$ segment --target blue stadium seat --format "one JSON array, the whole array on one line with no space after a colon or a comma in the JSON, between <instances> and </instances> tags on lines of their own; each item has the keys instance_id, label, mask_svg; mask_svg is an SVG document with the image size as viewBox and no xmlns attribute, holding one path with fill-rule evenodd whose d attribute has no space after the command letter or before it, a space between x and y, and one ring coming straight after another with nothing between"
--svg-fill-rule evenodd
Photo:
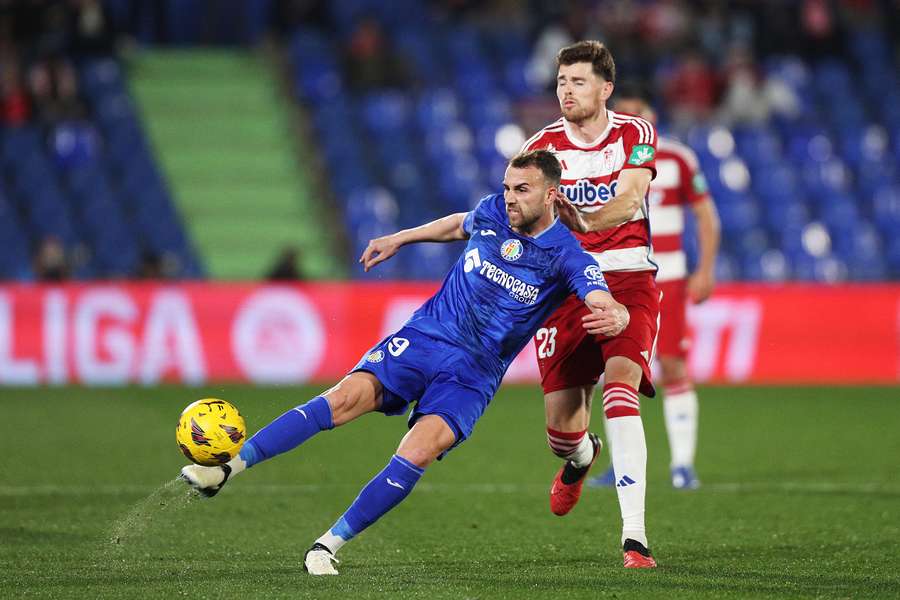
<instances>
[{"instance_id":1,"label":"blue stadium seat","mask_svg":"<svg viewBox=\"0 0 900 600\"><path fill-rule=\"evenodd\" d=\"M404 256L406 267L405 271L411 279L426 280L442 279L457 260L462 249L458 243L445 244L431 243L425 244L418 244L411 248Z\"/></svg>"},{"instance_id":2,"label":"blue stadium seat","mask_svg":"<svg viewBox=\"0 0 900 600\"><path fill-rule=\"evenodd\" d=\"M760 222L760 209L757 201L747 194L732 193L732 194L723 193L716 196L723 230L730 232L742 231L755 226Z\"/></svg>"},{"instance_id":3,"label":"blue stadium seat","mask_svg":"<svg viewBox=\"0 0 900 600\"><path fill-rule=\"evenodd\" d=\"M30 242L21 223L19 216L14 206L0 192L0 244L4 250L0 254L0 280L31 281L34 277L31 266Z\"/></svg>"},{"instance_id":4,"label":"blue stadium seat","mask_svg":"<svg viewBox=\"0 0 900 600\"><path fill-rule=\"evenodd\" d=\"M411 108L407 97L402 93L395 91L385 91L366 95L361 102L363 120L369 131L378 136L392 136L406 130Z\"/></svg>"},{"instance_id":5,"label":"blue stadium seat","mask_svg":"<svg viewBox=\"0 0 900 600\"><path fill-rule=\"evenodd\" d=\"M330 61L320 60L306 60L298 67L295 81L296 89L301 98L316 104L328 102L340 97L343 90L343 86L338 67Z\"/></svg>"},{"instance_id":6,"label":"blue stadium seat","mask_svg":"<svg viewBox=\"0 0 900 600\"><path fill-rule=\"evenodd\" d=\"M441 85L445 69L434 41L424 30L405 28L393 37L393 42L398 53L405 57L413 73L421 80L433 86Z\"/></svg>"},{"instance_id":7,"label":"blue stadium seat","mask_svg":"<svg viewBox=\"0 0 900 600\"><path fill-rule=\"evenodd\" d=\"M787 260L794 278L801 281L812 281L816 280L816 259L801 248L800 250L785 251L785 256Z\"/></svg>"},{"instance_id":8,"label":"blue stadium seat","mask_svg":"<svg viewBox=\"0 0 900 600\"><path fill-rule=\"evenodd\" d=\"M781 142L775 132L764 126L745 127L735 130L733 134L737 150L743 159L753 168L771 168L780 164L782 156Z\"/></svg>"},{"instance_id":9,"label":"blue stadium seat","mask_svg":"<svg viewBox=\"0 0 900 600\"><path fill-rule=\"evenodd\" d=\"M833 256L826 256L815 260L813 275L814 280L820 283L836 283L846 281L849 275L849 270L846 263L840 258Z\"/></svg>"},{"instance_id":10,"label":"blue stadium seat","mask_svg":"<svg viewBox=\"0 0 900 600\"><path fill-rule=\"evenodd\" d=\"M722 250L717 258L715 267L716 279L720 282L727 282L740 280L742 276L741 269L734 257L734 255L726 250Z\"/></svg>"},{"instance_id":11,"label":"blue stadium seat","mask_svg":"<svg viewBox=\"0 0 900 600\"><path fill-rule=\"evenodd\" d=\"M416 118L420 130L425 133L436 128L444 129L457 122L460 116L459 102L455 94L447 88L438 88L424 93L419 97L416 108Z\"/></svg>"},{"instance_id":12,"label":"blue stadium seat","mask_svg":"<svg viewBox=\"0 0 900 600\"><path fill-rule=\"evenodd\" d=\"M885 255L886 262L892 278L896 279L900 279L900 237L894 237L889 243Z\"/></svg>"}]
</instances>

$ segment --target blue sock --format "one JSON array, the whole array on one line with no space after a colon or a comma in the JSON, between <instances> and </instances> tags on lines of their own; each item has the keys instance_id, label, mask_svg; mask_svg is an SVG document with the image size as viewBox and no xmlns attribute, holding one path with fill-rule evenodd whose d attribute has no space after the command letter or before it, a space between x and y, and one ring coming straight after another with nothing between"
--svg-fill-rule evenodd
<instances>
[{"instance_id":1,"label":"blue sock","mask_svg":"<svg viewBox=\"0 0 900 600\"><path fill-rule=\"evenodd\" d=\"M239 454L249 468L257 463L293 449L321 431L333 428L331 408L324 397L319 396L304 404L288 411L257 432L242 447Z\"/></svg>"},{"instance_id":2,"label":"blue sock","mask_svg":"<svg viewBox=\"0 0 900 600\"><path fill-rule=\"evenodd\" d=\"M365 486L349 508L324 536L320 540L334 552L345 542L356 536L401 502L412 490L423 473L423 469L398 456L394 455L386 467Z\"/></svg>"}]
</instances>

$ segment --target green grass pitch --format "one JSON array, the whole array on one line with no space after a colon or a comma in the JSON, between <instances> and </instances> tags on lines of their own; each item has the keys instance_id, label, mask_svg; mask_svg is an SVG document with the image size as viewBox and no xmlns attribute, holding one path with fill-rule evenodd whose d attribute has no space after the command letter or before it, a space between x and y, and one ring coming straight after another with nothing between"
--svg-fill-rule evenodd
<instances>
[{"instance_id":1,"label":"green grass pitch","mask_svg":"<svg viewBox=\"0 0 900 600\"><path fill-rule=\"evenodd\" d=\"M698 468L704 487L694 492L675 492L667 484L667 451L659 401L643 399L643 411L649 447L648 533L660 567L653 571L625 571L621 566L619 510L613 490L587 490L575 510L563 519L549 513L547 490L558 463L547 448L538 387L504 387L467 443L430 468L411 497L341 551L338 578L311 578L301 570L302 553L343 511L367 480L383 466L405 431L405 419L370 415L341 429L318 436L299 449L240 475L212 500L195 500L174 477L184 462L173 441L178 412L192 400L209 395L228 398L242 410L252 432L321 388L167 388L0 390L0 596L72 598L473 598L876 598L900 597L900 388L701 388L701 429Z\"/></svg>"}]
</instances>

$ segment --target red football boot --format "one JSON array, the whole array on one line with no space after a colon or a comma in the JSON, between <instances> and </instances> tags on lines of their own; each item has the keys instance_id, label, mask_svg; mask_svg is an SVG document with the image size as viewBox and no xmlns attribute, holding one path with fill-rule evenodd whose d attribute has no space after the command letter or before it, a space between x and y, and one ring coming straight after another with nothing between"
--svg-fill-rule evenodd
<instances>
[{"instance_id":1,"label":"red football boot","mask_svg":"<svg viewBox=\"0 0 900 600\"><path fill-rule=\"evenodd\" d=\"M602 442L594 433L588 434L594 450L591 462L588 466L580 468L574 467L569 460L557 473L554 479L550 492L550 503L551 511L557 515L562 516L570 512L579 501L585 479L590 468L598 456L602 447Z\"/></svg>"},{"instance_id":2,"label":"red football boot","mask_svg":"<svg viewBox=\"0 0 900 600\"><path fill-rule=\"evenodd\" d=\"M631 539L626 539L623 547L624 563L624 568L656 568L657 564L650 552L643 544Z\"/></svg>"}]
</instances>

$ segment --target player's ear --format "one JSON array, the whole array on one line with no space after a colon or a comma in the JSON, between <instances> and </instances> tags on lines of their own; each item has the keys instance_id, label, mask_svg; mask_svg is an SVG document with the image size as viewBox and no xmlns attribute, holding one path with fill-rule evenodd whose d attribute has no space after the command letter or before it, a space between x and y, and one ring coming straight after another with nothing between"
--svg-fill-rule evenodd
<instances>
[{"instance_id":1,"label":"player's ear","mask_svg":"<svg viewBox=\"0 0 900 600\"><path fill-rule=\"evenodd\" d=\"M554 191L556 187L552 182L548 182L545 191L544 205L554 205Z\"/></svg>"},{"instance_id":2,"label":"player's ear","mask_svg":"<svg viewBox=\"0 0 900 600\"><path fill-rule=\"evenodd\" d=\"M611 97L615 87L614 83L610 81L602 80L601 91L601 98L605 103Z\"/></svg>"}]
</instances>

